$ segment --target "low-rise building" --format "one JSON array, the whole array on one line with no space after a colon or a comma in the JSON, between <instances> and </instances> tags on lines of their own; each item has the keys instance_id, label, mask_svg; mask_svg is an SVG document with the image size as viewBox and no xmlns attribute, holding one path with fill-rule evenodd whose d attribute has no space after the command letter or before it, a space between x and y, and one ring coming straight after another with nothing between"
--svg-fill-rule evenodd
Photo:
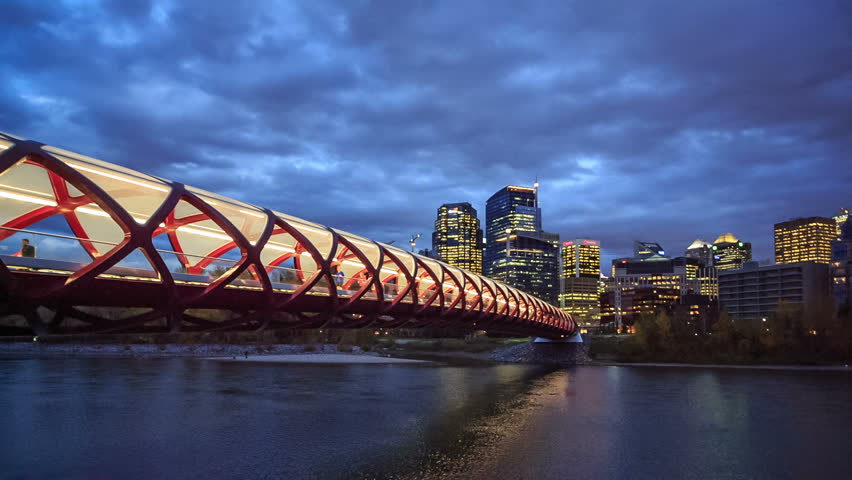
<instances>
[{"instance_id":1,"label":"low-rise building","mask_svg":"<svg viewBox=\"0 0 852 480\"><path fill-rule=\"evenodd\" d=\"M823 302L830 301L829 274L829 265L812 262L803 262L760 266L755 262L746 262L742 269L719 271L719 299L721 307L735 320L758 320L773 315L782 302L800 308L806 314L824 310Z\"/></svg>"}]
</instances>

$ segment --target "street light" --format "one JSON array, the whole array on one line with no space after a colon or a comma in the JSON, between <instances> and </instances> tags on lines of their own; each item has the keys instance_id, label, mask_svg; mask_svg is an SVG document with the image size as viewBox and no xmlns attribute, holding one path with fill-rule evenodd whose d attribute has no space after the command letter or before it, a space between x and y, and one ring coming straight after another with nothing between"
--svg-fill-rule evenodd
<instances>
[{"instance_id":1,"label":"street light","mask_svg":"<svg viewBox=\"0 0 852 480\"><path fill-rule=\"evenodd\" d=\"M417 235L412 236L410 240L411 252L414 253L415 251L416 244L416 240L422 236L422 235L418 233Z\"/></svg>"}]
</instances>

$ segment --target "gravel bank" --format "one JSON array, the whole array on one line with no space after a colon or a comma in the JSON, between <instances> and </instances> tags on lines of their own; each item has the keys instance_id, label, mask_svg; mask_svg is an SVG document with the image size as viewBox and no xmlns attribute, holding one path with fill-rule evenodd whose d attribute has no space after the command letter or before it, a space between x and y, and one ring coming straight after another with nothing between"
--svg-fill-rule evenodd
<instances>
[{"instance_id":1,"label":"gravel bank","mask_svg":"<svg viewBox=\"0 0 852 480\"><path fill-rule=\"evenodd\" d=\"M322 353L318 354L306 353L301 354L265 355L251 355L247 358L238 356L234 357L207 357L207 359L228 362L267 363L295 363L348 364L411 364L430 363L425 360L419 360L389 357L372 354L363 354L341 353L330 354Z\"/></svg>"},{"instance_id":2,"label":"gravel bank","mask_svg":"<svg viewBox=\"0 0 852 480\"><path fill-rule=\"evenodd\" d=\"M501 362L569 366L591 364L591 359L588 355L589 343L539 343L527 342L492 352L490 359Z\"/></svg>"}]
</instances>

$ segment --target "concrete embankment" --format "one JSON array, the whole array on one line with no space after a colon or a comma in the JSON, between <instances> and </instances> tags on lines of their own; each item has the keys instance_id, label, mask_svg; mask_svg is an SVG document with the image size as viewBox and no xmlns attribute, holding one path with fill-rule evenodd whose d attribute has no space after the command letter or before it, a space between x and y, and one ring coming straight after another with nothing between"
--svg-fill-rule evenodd
<instances>
[{"instance_id":1,"label":"concrete embankment","mask_svg":"<svg viewBox=\"0 0 852 480\"><path fill-rule=\"evenodd\" d=\"M492 360L503 362L569 366L590 364L592 361L588 354L589 343L541 343L527 342L495 351L489 356Z\"/></svg>"}]
</instances>

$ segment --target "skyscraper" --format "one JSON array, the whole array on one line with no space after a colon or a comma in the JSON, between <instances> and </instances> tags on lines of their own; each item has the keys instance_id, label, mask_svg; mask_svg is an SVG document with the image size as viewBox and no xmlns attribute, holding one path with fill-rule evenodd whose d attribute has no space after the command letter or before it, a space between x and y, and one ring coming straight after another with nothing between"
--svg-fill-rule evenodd
<instances>
[{"instance_id":1,"label":"skyscraper","mask_svg":"<svg viewBox=\"0 0 852 480\"><path fill-rule=\"evenodd\" d=\"M832 243L832 261L830 267L832 277L833 291L836 304L838 309L849 308L852 303L850 292L850 269L852 269L852 222L846 222L843 226L843 230L839 240Z\"/></svg>"},{"instance_id":2,"label":"skyscraper","mask_svg":"<svg viewBox=\"0 0 852 480\"><path fill-rule=\"evenodd\" d=\"M701 239L696 239L687 249L684 256L697 259L703 266L708 267L713 265L713 256L712 245Z\"/></svg>"},{"instance_id":3,"label":"skyscraper","mask_svg":"<svg viewBox=\"0 0 852 480\"><path fill-rule=\"evenodd\" d=\"M775 261L778 264L795 263L805 261L812 261L828 265L831 261L831 242L837 239L836 223L833 219L824 217L808 217L777 223L774 227Z\"/></svg>"},{"instance_id":4,"label":"skyscraper","mask_svg":"<svg viewBox=\"0 0 852 480\"><path fill-rule=\"evenodd\" d=\"M715 299L718 295L718 283L717 272L714 263L714 255L713 246L709 243L701 239L697 239L686 249L684 257L695 259L699 262L697 274L700 286L698 293Z\"/></svg>"},{"instance_id":5,"label":"skyscraper","mask_svg":"<svg viewBox=\"0 0 852 480\"><path fill-rule=\"evenodd\" d=\"M600 275L600 262L601 250L599 241L587 239L576 239L562 242L562 270L561 274L562 288L559 298L561 308L565 311L572 314L579 323L598 323L600 319L600 299L599 295Z\"/></svg>"},{"instance_id":6,"label":"skyscraper","mask_svg":"<svg viewBox=\"0 0 852 480\"><path fill-rule=\"evenodd\" d=\"M832 217L835 221L836 225L837 239L840 240L843 235L843 226L847 223L850 213L848 208L842 208Z\"/></svg>"},{"instance_id":7,"label":"skyscraper","mask_svg":"<svg viewBox=\"0 0 852 480\"><path fill-rule=\"evenodd\" d=\"M542 231L541 210L537 204L537 187L506 186L486 201L486 242L483 268L485 275L513 286L538 297L554 305L558 304L558 287L557 276L558 254L558 236Z\"/></svg>"},{"instance_id":8,"label":"skyscraper","mask_svg":"<svg viewBox=\"0 0 852 480\"><path fill-rule=\"evenodd\" d=\"M476 210L468 202L445 204L438 208L434 231L432 237L432 248L438 258L451 265L459 267L476 274L482 274L482 232Z\"/></svg>"},{"instance_id":9,"label":"skyscraper","mask_svg":"<svg viewBox=\"0 0 852 480\"><path fill-rule=\"evenodd\" d=\"M501 238L505 239L507 231L536 236L541 229L541 217L540 210L537 206L537 192L535 188L516 186L508 186L498 191L486 201L486 242L484 256L484 274L491 277L494 264L501 256L505 256L505 240L500 241Z\"/></svg>"},{"instance_id":10,"label":"skyscraper","mask_svg":"<svg viewBox=\"0 0 852 480\"><path fill-rule=\"evenodd\" d=\"M752 250L751 243L741 241L731 233L726 233L719 236L711 247L714 257L714 265L719 270L737 269L741 268L744 262L751 261L752 255Z\"/></svg>"}]
</instances>

